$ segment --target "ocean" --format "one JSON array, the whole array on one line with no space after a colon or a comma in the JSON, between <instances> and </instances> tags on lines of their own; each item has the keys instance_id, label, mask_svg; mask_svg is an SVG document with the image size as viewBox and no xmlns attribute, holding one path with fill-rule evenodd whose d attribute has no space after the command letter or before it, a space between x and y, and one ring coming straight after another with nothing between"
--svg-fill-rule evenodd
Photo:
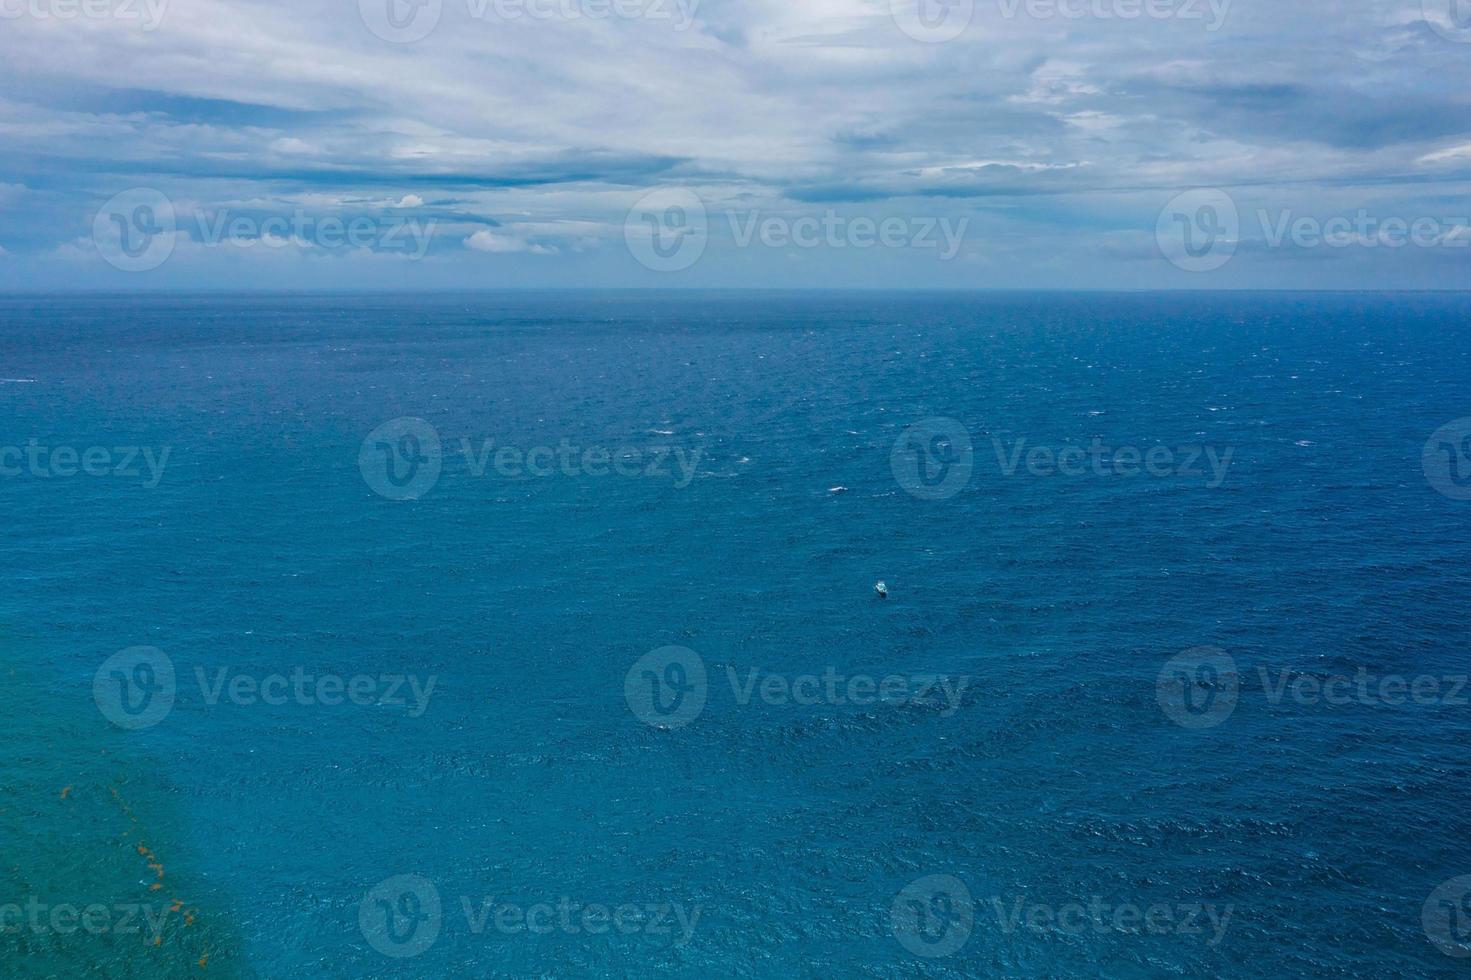
<instances>
[{"instance_id":1,"label":"ocean","mask_svg":"<svg viewBox=\"0 0 1471 980\"><path fill-rule=\"evenodd\" d=\"M13 693L0 746L0 951L8 977L1447 977L1464 975L1471 942L1471 696L1464 606L1471 580L1471 297L1452 293L607 293L14 296L0 298L0 505L8 521L0 594L4 673Z\"/></svg>"}]
</instances>

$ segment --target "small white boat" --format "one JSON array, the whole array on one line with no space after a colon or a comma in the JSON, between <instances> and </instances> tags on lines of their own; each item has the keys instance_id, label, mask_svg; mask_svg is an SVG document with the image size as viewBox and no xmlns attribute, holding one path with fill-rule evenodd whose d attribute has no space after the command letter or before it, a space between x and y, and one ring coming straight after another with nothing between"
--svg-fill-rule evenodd
<instances>
[{"instance_id":1,"label":"small white boat","mask_svg":"<svg viewBox=\"0 0 1471 980\"><path fill-rule=\"evenodd\" d=\"M882 599L887 599L889 596L888 588L885 582L880 581L875 584L875 591L878 597Z\"/></svg>"}]
</instances>

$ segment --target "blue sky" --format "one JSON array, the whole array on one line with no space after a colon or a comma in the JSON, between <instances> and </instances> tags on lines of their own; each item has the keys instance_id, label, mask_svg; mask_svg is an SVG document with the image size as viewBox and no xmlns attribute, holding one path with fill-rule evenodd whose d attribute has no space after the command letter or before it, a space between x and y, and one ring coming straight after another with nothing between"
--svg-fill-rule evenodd
<instances>
[{"instance_id":1,"label":"blue sky","mask_svg":"<svg viewBox=\"0 0 1471 980\"><path fill-rule=\"evenodd\" d=\"M0 0L0 289L657 287L1462 288L1471 262L1471 3L1458 0L337 0Z\"/></svg>"}]
</instances>

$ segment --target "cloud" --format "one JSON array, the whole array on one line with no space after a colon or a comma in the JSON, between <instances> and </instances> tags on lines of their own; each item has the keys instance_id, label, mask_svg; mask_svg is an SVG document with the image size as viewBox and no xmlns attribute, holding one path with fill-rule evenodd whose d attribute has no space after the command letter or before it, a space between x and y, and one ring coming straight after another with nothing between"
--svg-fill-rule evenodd
<instances>
[{"instance_id":1,"label":"cloud","mask_svg":"<svg viewBox=\"0 0 1471 980\"><path fill-rule=\"evenodd\" d=\"M97 207L120 191L141 186L163 192L183 210L313 211L435 220L465 263L487 254L558 255L569 285L643 274L621 245L628 209L655 187L687 187L703 201L717 230L728 214L915 214L992 224L990 242L1028 256L1028 236L1048 245L996 285L1136 284L1145 261L1132 259L1122 280L1107 267L1121 242L1152 235L1161 207L1181 190L1198 187L1248 188L1253 204L1302 212L1372 204L1383 211L1420 214L1464 193L1462 162L1471 158L1471 104L1462 99L1468 48L1433 32L1418 0L1336 5L1331 15L1309 4L1148 4L1172 17L1063 19L978 0L969 26L954 41L927 44L906 34L884 0L723 0L659 5L670 18L495 18L508 5L444 3L437 29L417 43L394 44L372 35L355 4L305 4L276 0L197 0L169 5L155 30L114 18L60 23L26 16L6 21L0 55L10 69L0 80L0 228L15 258L47 255L89 233ZM889 262L851 251L801 256L809 283L986 285L946 268ZM749 250L721 263L712 258L693 271L720 285L779 283L792 257ZM1222 10L1223 21L1189 19L1184 10ZM234 249L207 255L223 269ZM1343 284L1364 282L1359 268Z\"/></svg>"},{"instance_id":2,"label":"cloud","mask_svg":"<svg viewBox=\"0 0 1471 980\"><path fill-rule=\"evenodd\" d=\"M1420 157L1416 162L1423 165L1431 165L1471 160L1471 142L1433 152Z\"/></svg>"},{"instance_id":3,"label":"cloud","mask_svg":"<svg viewBox=\"0 0 1471 980\"><path fill-rule=\"evenodd\" d=\"M524 239L508 235L495 233L487 230L479 230L464 240L465 246L472 250L496 254L525 253L537 255L557 255L559 251L555 246L545 246L529 242Z\"/></svg>"},{"instance_id":4,"label":"cloud","mask_svg":"<svg viewBox=\"0 0 1471 980\"><path fill-rule=\"evenodd\" d=\"M292 155L317 155L322 152L319 148L301 139L293 137L284 137L274 140L270 145L270 149L277 153Z\"/></svg>"}]
</instances>

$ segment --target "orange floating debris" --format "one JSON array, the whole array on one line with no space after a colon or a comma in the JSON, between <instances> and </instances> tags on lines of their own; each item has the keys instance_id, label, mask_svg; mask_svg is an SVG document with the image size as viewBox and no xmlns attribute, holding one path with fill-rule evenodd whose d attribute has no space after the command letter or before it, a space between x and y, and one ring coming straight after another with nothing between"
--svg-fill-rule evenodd
<instances>
[{"instance_id":1,"label":"orange floating debris","mask_svg":"<svg viewBox=\"0 0 1471 980\"><path fill-rule=\"evenodd\" d=\"M68 799L73 787L69 785L61 789L60 799L64 800Z\"/></svg>"}]
</instances>

